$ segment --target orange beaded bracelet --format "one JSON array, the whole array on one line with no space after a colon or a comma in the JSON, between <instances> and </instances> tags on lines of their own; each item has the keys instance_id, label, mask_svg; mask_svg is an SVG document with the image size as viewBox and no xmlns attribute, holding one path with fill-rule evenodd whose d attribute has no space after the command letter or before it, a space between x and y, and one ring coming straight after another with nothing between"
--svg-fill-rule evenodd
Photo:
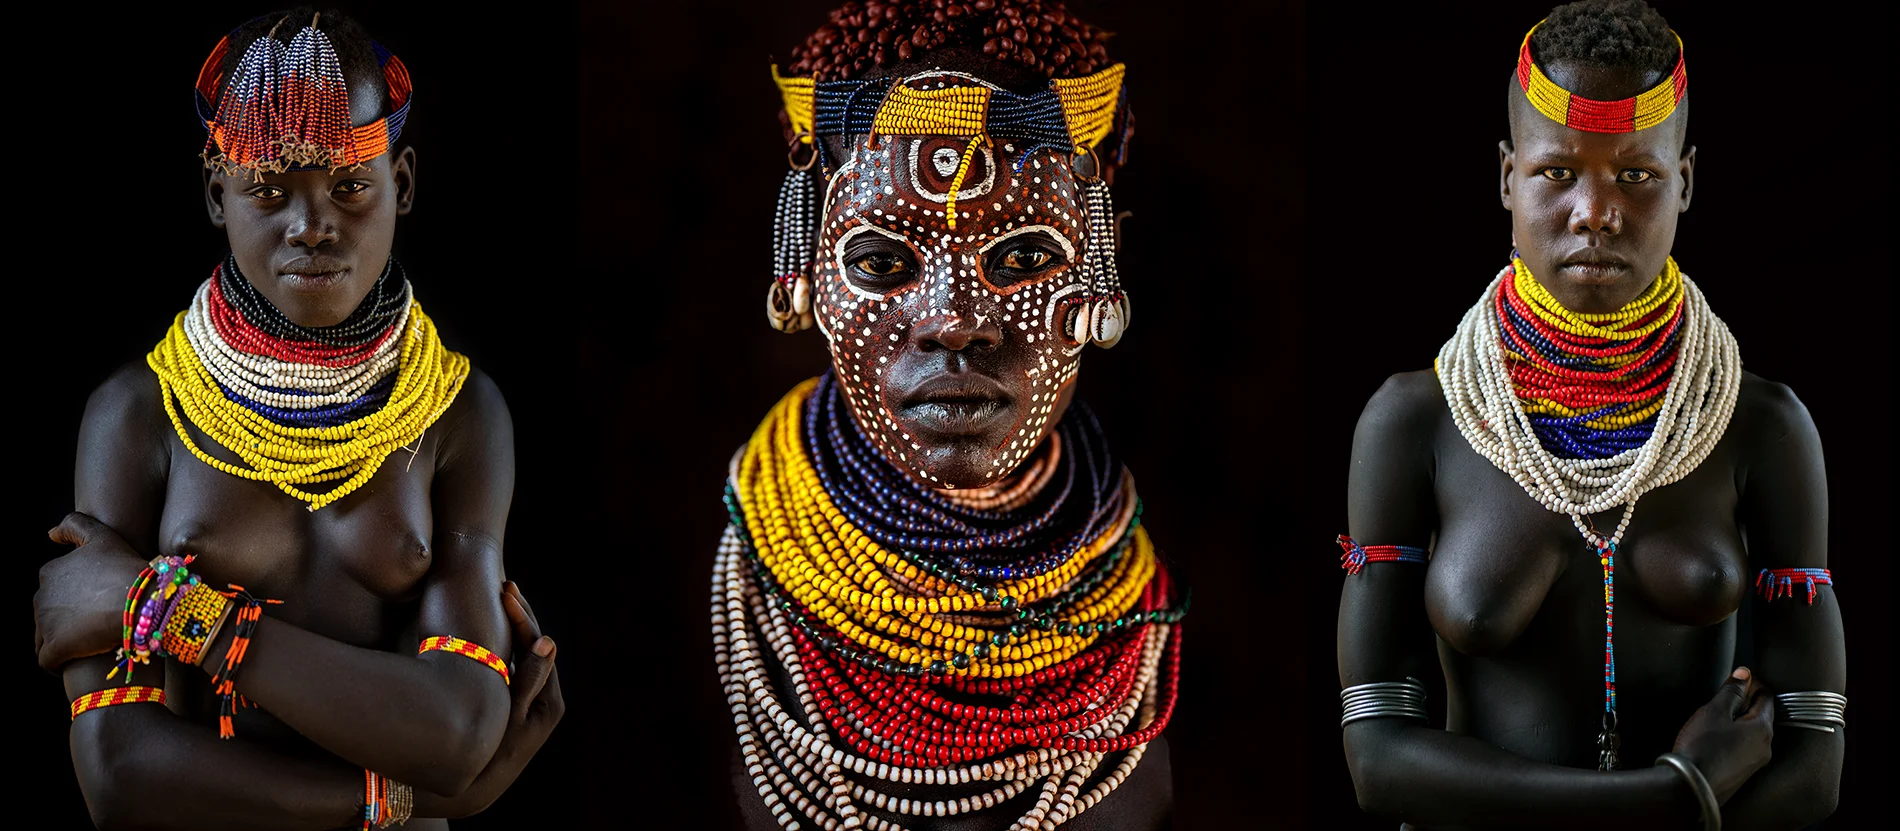
<instances>
[{"instance_id":1,"label":"orange beaded bracelet","mask_svg":"<svg viewBox=\"0 0 1900 831\"><path fill-rule=\"evenodd\" d=\"M505 684L510 682L510 673L506 662L493 652L475 643L459 638L447 636L435 636L424 639L419 646L418 654L434 651L444 651L468 657L496 671L503 679Z\"/></svg>"}]
</instances>

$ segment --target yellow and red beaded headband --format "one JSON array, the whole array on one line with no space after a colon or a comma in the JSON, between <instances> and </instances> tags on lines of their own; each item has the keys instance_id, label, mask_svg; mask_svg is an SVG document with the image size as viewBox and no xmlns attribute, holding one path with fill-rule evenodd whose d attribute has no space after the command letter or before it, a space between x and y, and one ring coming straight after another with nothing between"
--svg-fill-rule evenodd
<instances>
[{"instance_id":1,"label":"yellow and red beaded headband","mask_svg":"<svg viewBox=\"0 0 1900 831\"><path fill-rule=\"evenodd\" d=\"M1550 119L1573 129L1601 133L1625 133L1657 126L1672 114L1686 94L1687 82L1681 38L1672 31L1678 45L1678 59L1670 75L1654 87L1634 97L1613 101L1599 101L1575 95L1552 81L1534 61L1531 51L1531 39L1541 22L1526 34L1521 46L1517 66L1517 78L1528 99L1537 110Z\"/></svg>"}]
</instances>

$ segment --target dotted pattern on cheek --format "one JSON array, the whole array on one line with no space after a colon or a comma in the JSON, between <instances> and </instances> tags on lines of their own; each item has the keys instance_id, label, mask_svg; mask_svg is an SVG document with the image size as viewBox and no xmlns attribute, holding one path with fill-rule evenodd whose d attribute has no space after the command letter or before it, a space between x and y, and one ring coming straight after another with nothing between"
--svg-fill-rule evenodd
<instances>
[{"instance_id":1,"label":"dotted pattern on cheek","mask_svg":"<svg viewBox=\"0 0 1900 831\"><path fill-rule=\"evenodd\" d=\"M968 142L952 138L882 136L873 146L857 145L826 185L816 278L817 317L854 416L888 459L927 481L939 481L915 458L924 445L902 429L883 399L883 375L904 350L915 348L911 329L947 317L981 326L994 323L1003 335L996 348L1029 348L1033 354L1019 388L1029 389L1028 407L1003 446L997 448L988 466L992 480L1012 472L1048 434L1057 402L1077 373L1083 344L1074 339L1074 318L1089 296L1084 270L1077 265L1087 233L1078 187L1067 164L1048 152L1032 153L1018 171L995 163L1023 151L1012 144L981 148L976 182L959 187L958 228L950 230L944 206L950 182L937 162L943 149ZM865 290L845 278L847 243L870 232L900 240L912 249L919 271L902 286L884 295ZM1064 250L1068 264L1041 278L1000 288L985 280L982 266L991 247L1023 234L1039 234Z\"/></svg>"}]
</instances>

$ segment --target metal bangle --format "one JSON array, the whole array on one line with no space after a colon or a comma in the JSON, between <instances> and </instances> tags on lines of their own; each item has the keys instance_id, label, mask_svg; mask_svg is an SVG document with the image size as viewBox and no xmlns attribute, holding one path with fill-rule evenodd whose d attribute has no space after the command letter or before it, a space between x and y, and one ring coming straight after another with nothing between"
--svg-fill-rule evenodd
<instances>
[{"instance_id":1,"label":"metal bangle","mask_svg":"<svg viewBox=\"0 0 1900 831\"><path fill-rule=\"evenodd\" d=\"M1775 695L1779 722L1794 727L1822 732L1832 733L1845 726L1844 715L1847 700L1844 695L1827 691L1800 691Z\"/></svg>"},{"instance_id":2,"label":"metal bangle","mask_svg":"<svg viewBox=\"0 0 1900 831\"><path fill-rule=\"evenodd\" d=\"M387 812L377 825L378 829L405 824L412 816L414 805L412 786L392 780L386 780L388 788Z\"/></svg>"},{"instance_id":3,"label":"metal bangle","mask_svg":"<svg viewBox=\"0 0 1900 831\"><path fill-rule=\"evenodd\" d=\"M1425 693L1422 683L1413 677L1400 682L1375 682L1348 687L1341 691L1342 712L1341 727L1362 719L1388 717L1400 717L1426 720Z\"/></svg>"},{"instance_id":4,"label":"metal bangle","mask_svg":"<svg viewBox=\"0 0 1900 831\"><path fill-rule=\"evenodd\" d=\"M1721 814L1720 807L1712 788L1705 776L1689 759L1673 752L1660 754L1656 761L1657 767L1666 764L1673 768L1678 775L1686 781L1694 792L1700 807L1702 827L1705 831L1719 831L1721 826Z\"/></svg>"}]
</instances>

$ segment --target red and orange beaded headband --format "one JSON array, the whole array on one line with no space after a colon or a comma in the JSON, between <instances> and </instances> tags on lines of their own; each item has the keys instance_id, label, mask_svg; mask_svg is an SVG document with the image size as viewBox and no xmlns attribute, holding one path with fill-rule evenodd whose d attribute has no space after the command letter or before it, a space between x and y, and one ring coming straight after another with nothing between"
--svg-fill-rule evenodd
<instances>
[{"instance_id":1,"label":"red and orange beaded headband","mask_svg":"<svg viewBox=\"0 0 1900 831\"><path fill-rule=\"evenodd\" d=\"M401 61L378 43L371 42L388 90L392 113L363 126L351 126L348 88L337 53L314 19L286 45L275 39L276 27L249 45L227 79L220 70L231 45L232 35L220 39L201 69L196 85L197 108L209 135L203 153L207 166L232 175L257 175L291 170L347 167L367 162L387 152L399 137L409 109L412 88L409 74Z\"/></svg>"},{"instance_id":2,"label":"red and orange beaded headband","mask_svg":"<svg viewBox=\"0 0 1900 831\"><path fill-rule=\"evenodd\" d=\"M1552 81L1533 60L1530 41L1538 26L1534 25L1521 44L1517 66L1517 78L1528 99L1537 110L1550 119L1573 129L1601 133L1625 133L1656 126L1672 114L1686 94L1687 82L1681 39L1677 34L1678 59L1670 75L1654 87L1634 97L1613 101L1599 101L1575 95Z\"/></svg>"}]
</instances>

